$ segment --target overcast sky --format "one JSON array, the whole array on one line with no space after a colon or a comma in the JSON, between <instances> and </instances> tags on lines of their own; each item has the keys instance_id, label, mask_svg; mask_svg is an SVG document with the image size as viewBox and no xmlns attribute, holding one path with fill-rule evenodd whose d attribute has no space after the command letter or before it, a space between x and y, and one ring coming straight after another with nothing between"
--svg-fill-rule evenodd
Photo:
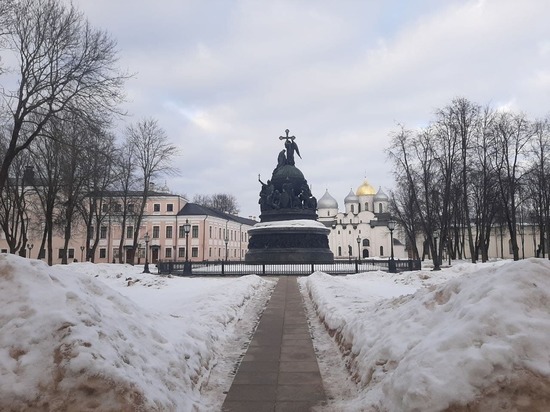
<instances>
[{"instance_id":1,"label":"overcast sky","mask_svg":"<svg viewBox=\"0 0 550 412\"><path fill-rule=\"evenodd\" d=\"M523 111L533 118L550 114L550 0L439 1L267 0L242 1L218 0L73 0L95 27L108 31L118 41L121 66L137 75L127 82L127 123L150 117L155 118L182 152L176 161L181 175L165 179L171 190L192 199L195 194L231 193L236 196L243 216L258 216L259 173L264 181L270 178L283 143L277 138L288 128L295 137L303 158L295 165L303 172L318 199L328 189L343 209L343 198L367 178L372 185L390 191L394 182L385 150L398 121L413 129L432 121L434 110L449 104L454 97L465 97L473 102Z\"/></svg>"}]
</instances>

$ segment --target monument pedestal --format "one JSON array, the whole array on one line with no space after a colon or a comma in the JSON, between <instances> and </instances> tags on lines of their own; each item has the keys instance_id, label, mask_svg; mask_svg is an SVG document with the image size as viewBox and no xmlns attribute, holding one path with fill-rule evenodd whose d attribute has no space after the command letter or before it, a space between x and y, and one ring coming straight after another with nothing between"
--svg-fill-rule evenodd
<instances>
[{"instance_id":1,"label":"monument pedestal","mask_svg":"<svg viewBox=\"0 0 550 412\"><path fill-rule=\"evenodd\" d=\"M259 223L249 230L249 249L245 258L246 262L255 263L332 263L334 258L328 244L328 235L331 231L321 223L311 220L290 220L286 221Z\"/></svg>"}]
</instances>

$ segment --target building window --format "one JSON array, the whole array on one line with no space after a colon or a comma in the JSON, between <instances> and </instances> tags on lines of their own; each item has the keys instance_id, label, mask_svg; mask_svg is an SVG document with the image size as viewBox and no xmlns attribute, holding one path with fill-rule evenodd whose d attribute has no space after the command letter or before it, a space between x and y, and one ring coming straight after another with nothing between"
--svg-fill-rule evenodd
<instances>
[{"instance_id":1,"label":"building window","mask_svg":"<svg viewBox=\"0 0 550 412\"><path fill-rule=\"evenodd\" d=\"M169 212L173 212L173 204L167 204L166 207L166 211Z\"/></svg>"},{"instance_id":2,"label":"building window","mask_svg":"<svg viewBox=\"0 0 550 412\"><path fill-rule=\"evenodd\" d=\"M107 227L105 226L101 226L100 231L100 239L106 239L107 237Z\"/></svg>"},{"instance_id":3,"label":"building window","mask_svg":"<svg viewBox=\"0 0 550 412\"><path fill-rule=\"evenodd\" d=\"M127 206L127 209L128 213L133 214L134 212L134 205L133 203L129 203Z\"/></svg>"},{"instance_id":4,"label":"building window","mask_svg":"<svg viewBox=\"0 0 550 412\"><path fill-rule=\"evenodd\" d=\"M212 226L209 226L209 237L212 238Z\"/></svg>"},{"instance_id":5,"label":"building window","mask_svg":"<svg viewBox=\"0 0 550 412\"><path fill-rule=\"evenodd\" d=\"M369 247L370 245L370 243L369 239L363 239L362 243L364 247Z\"/></svg>"},{"instance_id":6,"label":"building window","mask_svg":"<svg viewBox=\"0 0 550 412\"><path fill-rule=\"evenodd\" d=\"M369 210L368 203L365 203L365 211L368 211Z\"/></svg>"},{"instance_id":7,"label":"building window","mask_svg":"<svg viewBox=\"0 0 550 412\"><path fill-rule=\"evenodd\" d=\"M383 246L380 246L380 256L384 256L384 251Z\"/></svg>"},{"instance_id":8,"label":"building window","mask_svg":"<svg viewBox=\"0 0 550 412\"><path fill-rule=\"evenodd\" d=\"M160 234L160 226L153 226L152 238L157 239L159 238Z\"/></svg>"},{"instance_id":9,"label":"building window","mask_svg":"<svg viewBox=\"0 0 550 412\"><path fill-rule=\"evenodd\" d=\"M167 239L171 239L173 237L173 233L172 226L166 226L166 237Z\"/></svg>"},{"instance_id":10,"label":"building window","mask_svg":"<svg viewBox=\"0 0 550 412\"><path fill-rule=\"evenodd\" d=\"M353 203L351 206L351 213L355 213L355 209Z\"/></svg>"},{"instance_id":11,"label":"building window","mask_svg":"<svg viewBox=\"0 0 550 412\"><path fill-rule=\"evenodd\" d=\"M198 238L199 236L199 227L197 225L193 225L192 228L192 237L194 238Z\"/></svg>"},{"instance_id":12,"label":"building window","mask_svg":"<svg viewBox=\"0 0 550 412\"><path fill-rule=\"evenodd\" d=\"M181 247L178 250L178 257L180 258L184 258L185 256L185 248Z\"/></svg>"},{"instance_id":13,"label":"building window","mask_svg":"<svg viewBox=\"0 0 550 412\"><path fill-rule=\"evenodd\" d=\"M153 206L153 211L156 212L160 212L160 204L156 203Z\"/></svg>"},{"instance_id":14,"label":"building window","mask_svg":"<svg viewBox=\"0 0 550 412\"><path fill-rule=\"evenodd\" d=\"M180 225L179 228L179 238L184 238L185 236L184 226L182 225Z\"/></svg>"},{"instance_id":15,"label":"building window","mask_svg":"<svg viewBox=\"0 0 550 412\"><path fill-rule=\"evenodd\" d=\"M106 249L104 248L100 248L99 251L99 258L106 258Z\"/></svg>"},{"instance_id":16,"label":"building window","mask_svg":"<svg viewBox=\"0 0 550 412\"><path fill-rule=\"evenodd\" d=\"M65 249L59 249L58 254L58 258L61 259L65 256Z\"/></svg>"},{"instance_id":17,"label":"building window","mask_svg":"<svg viewBox=\"0 0 550 412\"><path fill-rule=\"evenodd\" d=\"M108 205L105 203L103 203L102 206L102 212L105 213L108 211Z\"/></svg>"},{"instance_id":18,"label":"building window","mask_svg":"<svg viewBox=\"0 0 550 412\"><path fill-rule=\"evenodd\" d=\"M219 230L219 237L217 238L222 239L222 233L221 235L222 231L221 233L222 229L220 227Z\"/></svg>"},{"instance_id":19,"label":"building window","mask_svg":"<svg viewBox=\"0 0 550 412\"><path fill-rule=\"evenodd\" d=\"M128 239L132 239L134 235L133 226L127 226L126 229L126 238Z\"/></svg>"},{"instance_id":20,"label":"building window","mask_svg":"<svg viewBox=\"0 0 550 412\"><path fill-rule=\"evenodd\" d=\"M172 247L166 247L165 250L165 258L172 258Z\"/></svg>"},{"instance_id":21,"label":"building window","mask_svg":"<svg viewBox=\"0 0 550 412\"><path fill-rule=\"evenodd\" d=\"M212 255L212 248L209 248L209 259Z\"/></svg>"},{"instance_id":22,"label":"building window","mask_svg":"<svg viewBox=\"0 0 550 412\"><path fill-rule=\"evenodd\" d=\"M70 259L74 259L74 250L73 248L69 248L68 251L68 258Z\"/></svg>"},{"instance_id":23,"label":"building window","mask_svg":"<svg viewBox=\"0 0 550 412\"><path fill-rule=\"evenodd\" d=\"M341 246L338 246L338 256L342 256L342 250Z\"/></svg>"},{"instance_id":24,"label":"building window","mask_svg":"<svg viewBox=\"0 0 550 412\"><path fill-rule=\"evenodd\" d=\"M196 258L197 256L198 258L198 249L197 247L193 247L192 250L192 257Z\"/></svg>"},{"instance_id":25,"label":"building window","mask_svg":"<svg viewBox=\"0 0 550 412\"><path fill-rule=\"evenodd\" d=\"M379 203L379 213L383 213L383 207L382 203Z\"/></svg>"},{"instance_id":26,"label":"building window","mask_svg":"<svg viewBox=\"0 0 550 412\"><path fill-rule=\"evenodd\" d=\"M114 207L114 211L117 212L121 212L122 208L120 203L115 203Z\"/></svg>"}]
</instances>

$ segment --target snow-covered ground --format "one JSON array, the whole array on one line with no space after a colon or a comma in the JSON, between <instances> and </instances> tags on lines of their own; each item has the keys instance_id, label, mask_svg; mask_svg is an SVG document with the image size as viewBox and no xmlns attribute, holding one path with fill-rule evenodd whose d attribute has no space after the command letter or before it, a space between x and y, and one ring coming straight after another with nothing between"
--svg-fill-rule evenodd
<instances>
[{"instance_id":1,"label":"snow-covered ground","mask_svg":"<svg viewBox=\"0 0 550 412\"><path fill-rule=\"evenodd\" d=\"M254 276L227 278L174 278L142 274L138 266L80 263L49 268L43 262L1 254L0 267L0 410L218 411L232 380L232 372L247 344L274 285L273 279ZM300 278L325 386L331 400L325 411L550 411L550 263L540 258L516 262L499 262L484 264L456 264L439 272L423 271L392 274L381 272L335 277L320 273Z\"/></svg>"},{"instance_id":2,"label":"snow-covered ground","mask_svg":"<svg viewBox=\"0 0 550 412\"><path fill-rule=\"evenodd\" d=\"M422 271L393 275L381 271L337 278L318 272L300 280L303 291L311 297L312 312L317 314L324 327L312 326L318 352L325 358L329 357L331 343L335 342L339 350L340 362L324 359L319 361L329 395L334 399L325 410L337 411L550 411L550 263L540 258L516 262L499 262L483 264L459 264L439 272ZM340 373L342 363L347 368L346 375L336 380L332 375ZM324 331L329 331L333 339L327 339Z\"/></svg>"},{"instance_id":3,"label":"snow-covered ground","mask_svg":"<svg viewBox=\"0 0 550 412\"><path fill-rule=\"evenodd\" d=\"M219 409L231 382L231 373L275 282L255 276L222 279L171 278L141 274L139 268L125 265L79 263L49 267L42 262L1 254L0 262L0 410L139 411L211 411Z\"/></svg>"}]
</instances>

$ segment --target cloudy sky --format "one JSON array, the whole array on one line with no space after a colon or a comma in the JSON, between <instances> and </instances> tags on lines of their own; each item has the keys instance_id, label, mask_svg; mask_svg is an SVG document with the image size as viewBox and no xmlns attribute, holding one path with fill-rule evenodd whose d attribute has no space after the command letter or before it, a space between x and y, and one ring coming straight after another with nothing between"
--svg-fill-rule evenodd
<instances>
[{"instance_id":1,"label":"cloudy sky","mask_svg":"<svg viewBox=\"0 0 550 412\"><path fill-rule=\"evenodd\" d=\"M288 128L298 143L303 160L296 160L318 199L328 189L343 208L343 198L367 178L372 185L390 191L393 185L392 171L384 150L398 121L412 128L428 124L435 109L449 104L454 97L465 97L474 102L524 111L533 118L550 114L550 2L531 0L445 1L433 0L403 1L315 0L216 0L72 0L95 27L107 30L119 43L121 66L137 74L127 82L127 124L149 116L157 119L181 153L176 161L181 175L165 179L171 190L192 199L195 194L229 193L236 196L243 216L259 216L257 175L269 180L283 143L277 138Z\"/></svg>"}]
</instances>

